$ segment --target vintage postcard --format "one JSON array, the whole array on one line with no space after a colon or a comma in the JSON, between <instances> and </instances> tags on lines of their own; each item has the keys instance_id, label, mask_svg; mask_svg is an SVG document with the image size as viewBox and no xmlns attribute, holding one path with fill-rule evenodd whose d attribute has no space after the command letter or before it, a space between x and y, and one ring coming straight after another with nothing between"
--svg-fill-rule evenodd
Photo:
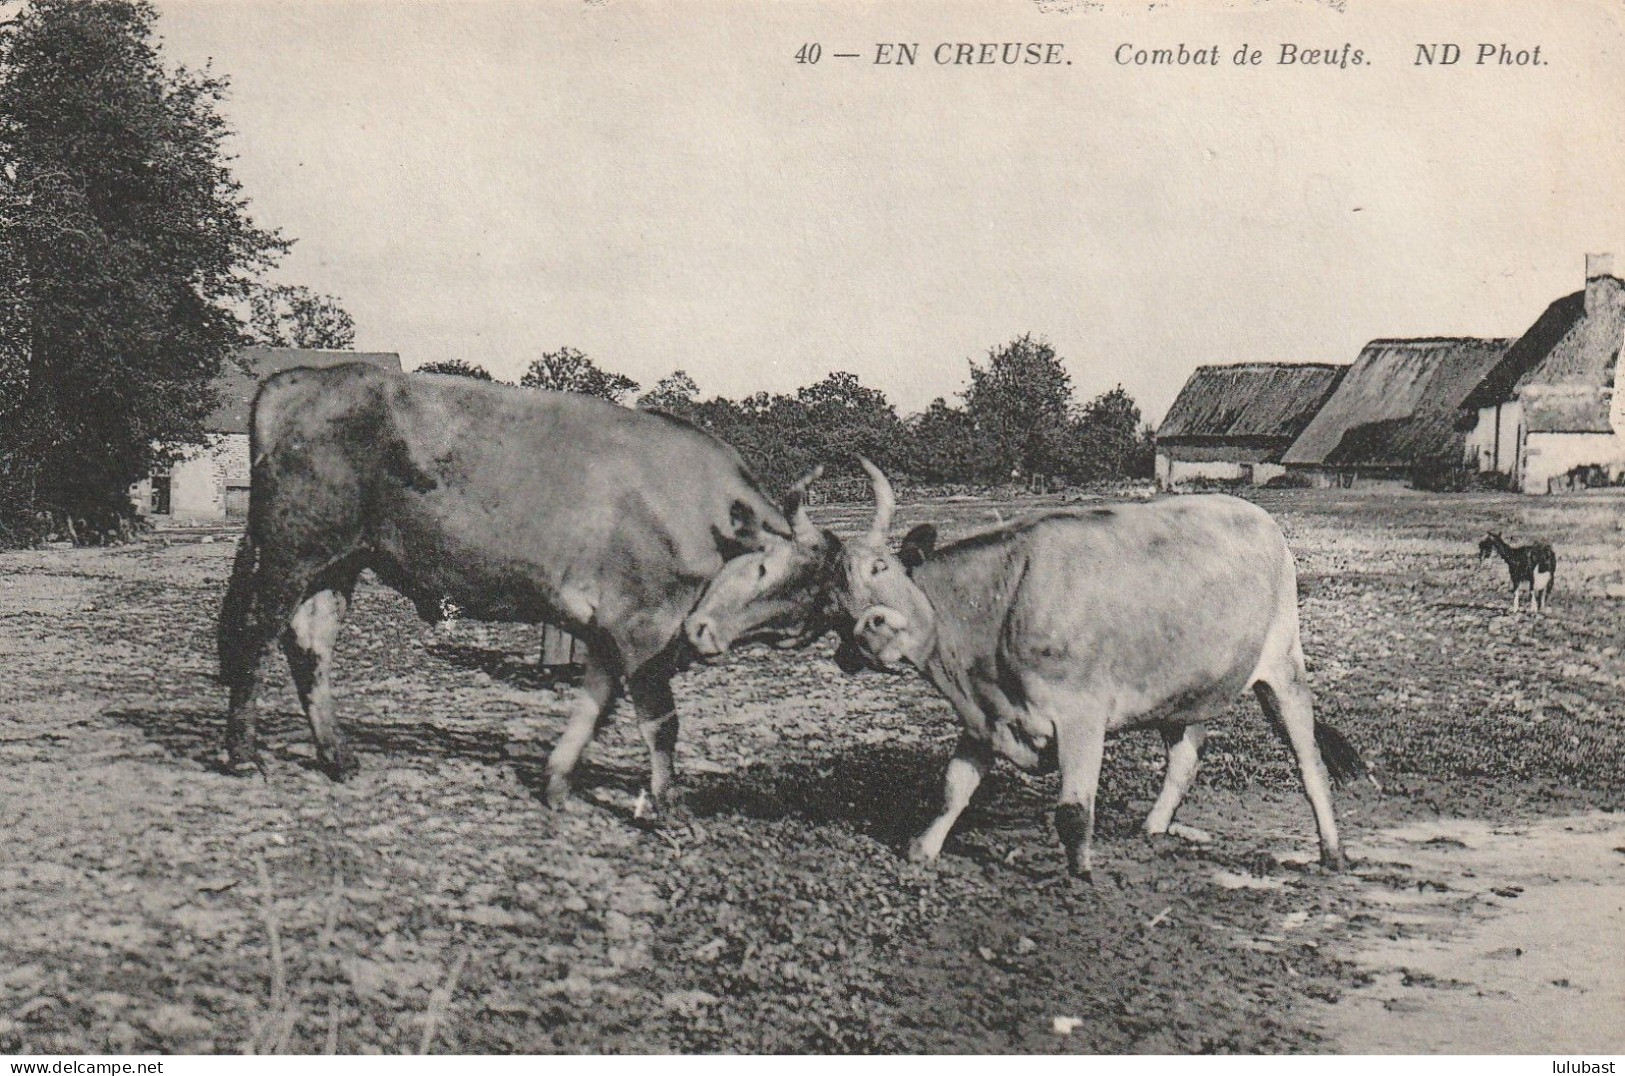
<instances>
[{"instance_id":1,"label":"vintage postcard","mask_svg":"<svg viewBox=\"0 0 1625 1076\"><path fill-rule=\"evenodd\" d=\"M1128 1054L1479 1055L1602 1074L1625 1050L1625 422L1625 6L1614 0L747 2L740 0L0 0L0 803L0 1052L29 1059L244 1054Z\"/></svg>"}]
</instances>

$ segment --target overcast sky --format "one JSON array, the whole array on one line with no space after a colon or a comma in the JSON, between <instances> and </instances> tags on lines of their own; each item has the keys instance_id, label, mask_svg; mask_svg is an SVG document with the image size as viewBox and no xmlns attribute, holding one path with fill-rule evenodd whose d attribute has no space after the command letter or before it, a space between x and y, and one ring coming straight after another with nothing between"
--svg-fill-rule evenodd
<instances>
[{"instance_id":1,"label":"overcast sky","mask_svg":"<svg viewBox=\"0 0 1625 1076\"><path fill-rule=\"evenodd\" d=\"M1625 7L1605 1L1552 3L1402 2L1252 6L1219 2L1098 7L1072 0L953 3L658 3L160 0L166 57L228 75L236 166L259 220L299 240L279 276L339 296L358 324L357 347L399 351L407 366L456 356L513 379L539 353L568 344L647 385L681 367L710 395L792 390L835 370L852 370L909 413L964 386L968 360L1026 331L1047 337L1065 359L1082 399L1122 383L1157 420L1195 365L1260 360L1347 362L1374 336L1519 335L1550 301L1581 286L1585 251L1625 251ZM939 42L1059 42L1063 63L1009 67L934 64ZM1218 68L1117 65L1123 46L1219 49ZM1360 67L1277 65L1280 43L1364 54ZM1476 65L1479 42L1541 49L1540 66ZM876 42L919 42L914 67L874 65ZM1417 43L1460 44L1460 64L1417 67ZM1230 63L1243 41L1263 51L1256 69ZM820 43L820 63L796 64L797 49Z\"/></svg>"}]
</instances>

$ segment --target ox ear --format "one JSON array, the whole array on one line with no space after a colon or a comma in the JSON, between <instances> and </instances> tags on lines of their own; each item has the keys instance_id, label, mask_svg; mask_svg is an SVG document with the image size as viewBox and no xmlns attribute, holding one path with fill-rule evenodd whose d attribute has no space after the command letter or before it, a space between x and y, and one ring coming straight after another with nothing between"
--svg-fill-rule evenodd
<instances>
[{"instance_id":1,"label":"ox ear","mask_svg":"<svg viewBox=\"0 0 1625 1076\"><path fill-rule=\"evenodd\" d=\"M823 464L815 466L792 484L786 494L783 510L784 514L791 524L794 538L804 544L814 544L819 540L820 532L811 521L806 509L809 499L809 487L823 474Z\"/></svg>"},{"instance_id":2,"label":"ox ear","mask_svg":"<svg viewBox=\"0 0 1625 1076\"><path fill-rule=\"evenodd\" d=\"M937 530L932 524L926 523L912 528L902 541L899 551L899 557L905 568L912 570L924 562L934 550L937 538Z\"/></svg>"},{"instance_id":3,"label":"ox ear","mask_svg":"<svg viewBox=\"0 0 1625 1076\"><path fill-rule=\"evenodd\" d=\"M766 547L766 527L755 509L743 500L734 500L729 509L731 533L725 536L728 540L749 551L758 552Z\"/></svg>"}]
</instances>

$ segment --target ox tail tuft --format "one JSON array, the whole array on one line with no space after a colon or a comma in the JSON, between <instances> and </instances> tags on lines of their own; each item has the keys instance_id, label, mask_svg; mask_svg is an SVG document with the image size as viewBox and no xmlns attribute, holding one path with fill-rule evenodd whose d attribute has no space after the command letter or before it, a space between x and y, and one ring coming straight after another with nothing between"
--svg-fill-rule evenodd
<instances>
[{"instance_id":1,"label":"ox tail tuft","mask_svg":"<svg viewBox=\"0 0 1625 1076\"><path fill-rule=\"evenodd\" d=\"M239 542L217 625L217 638L219 677L222 683L235 684L241 679L254 600L257 553L251 532L246 532Z\"/></svg>"},{"instance_id":2,"label":"ox tail tuft","mask_svg":"<svg viewBox=\"0 0 1625 1076\"><path fill-rule=\"evenodd\" d=\"M1380 791L1381 787L1357 751L1342 733L1329 724L1316 720L1314 727L1315 739L1328 773L1337 784L1345 784L1362 779L1369 780Z\"/></svg>"}]
</instances>

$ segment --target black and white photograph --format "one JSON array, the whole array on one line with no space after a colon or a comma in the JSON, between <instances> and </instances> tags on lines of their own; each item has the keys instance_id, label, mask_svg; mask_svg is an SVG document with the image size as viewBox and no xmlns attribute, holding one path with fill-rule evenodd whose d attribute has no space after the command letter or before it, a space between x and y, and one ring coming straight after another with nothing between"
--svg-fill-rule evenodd
<instances>
[{"instance_id":1,"label":"black and white photograph","mask_svg":"<svg viewBox=\"0 0 1625 1076\"><path fill-rule=\"evenodd\" d=\"M1625 1050L1625 14L1618 0L289 0L0 0L0 1050L14 1072L153 1073L186 1056L323 1055L745 1055L1160 1055L1200 1069L1222 1055L1478 1057L1496 1072L1612 1073ZM73 1069L74 1057L150 1064Z\"/></svg>"}]
</instances>

